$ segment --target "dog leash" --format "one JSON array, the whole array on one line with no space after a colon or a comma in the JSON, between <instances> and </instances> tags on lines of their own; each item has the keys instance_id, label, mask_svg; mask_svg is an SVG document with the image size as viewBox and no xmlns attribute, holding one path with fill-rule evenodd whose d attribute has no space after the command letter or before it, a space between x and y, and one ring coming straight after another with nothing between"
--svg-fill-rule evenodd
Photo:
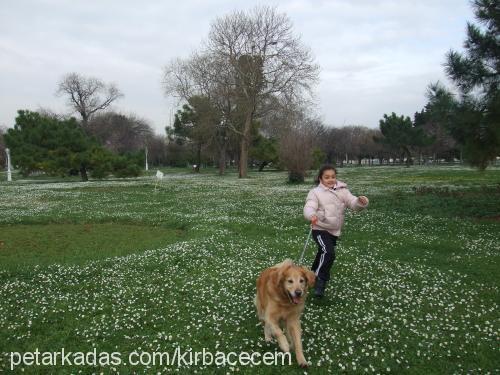
<instances>
[{"instance_id":1,"label":"dog leash","mask_svg":"<svg viewBox=\"0 0 500 375\"><path fill-rule=\"evenodd\" d=\"M310 240L312 233L312 225L311 228L308 234L304 247L299 260L298 263L300 265L302 263L305 251Z\"/></svg>"}]
</instances>

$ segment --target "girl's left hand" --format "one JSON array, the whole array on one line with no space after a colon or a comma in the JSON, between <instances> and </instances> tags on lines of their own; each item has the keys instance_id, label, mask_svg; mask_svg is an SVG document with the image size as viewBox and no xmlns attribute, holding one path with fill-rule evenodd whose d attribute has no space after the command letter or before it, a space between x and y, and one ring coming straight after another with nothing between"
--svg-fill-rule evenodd
<instances>
[{"instance_id":1,"label":"girl's left hand","mask_svg":"<svg viewBox=\"0 0 500 375\"><path fill-rule=\"evenodd\" d=\"M364 206L368 204L368 198L365 196L359 196L358 199L359 203Z\"/></svg>"}]
</instances>

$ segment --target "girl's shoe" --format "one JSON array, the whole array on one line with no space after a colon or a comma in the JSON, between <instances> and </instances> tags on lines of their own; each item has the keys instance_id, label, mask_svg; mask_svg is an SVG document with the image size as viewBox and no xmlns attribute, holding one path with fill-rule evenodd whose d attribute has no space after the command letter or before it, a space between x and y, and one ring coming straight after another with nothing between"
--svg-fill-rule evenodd
<instances>
[{"instance_id":1,"label":"girl's shoe","mask_svg":"<svg viewBox=\"0 0 500 375\"><path fill-rule=\"evenodd\" d=\"M327 281L319 278L317 278L315 284L314 293L315 297L320 298L324 296L325 289L326 287Z\"/></svg>"}]
</instances>

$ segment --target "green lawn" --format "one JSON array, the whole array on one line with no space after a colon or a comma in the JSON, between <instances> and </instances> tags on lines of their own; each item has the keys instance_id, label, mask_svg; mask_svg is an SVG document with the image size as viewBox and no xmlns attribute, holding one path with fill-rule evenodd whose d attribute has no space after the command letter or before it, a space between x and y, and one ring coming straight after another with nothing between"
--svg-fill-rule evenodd
<instances>
[{"instance_id":1,"label":"green lawn","mask_svg":"<svg viewBox=\"0 0 500 375\"><path fill-rule=\"evenodd\" d=\"M2 268L14 270L37 265L44 266L56 263L61 264L83 264L90 260L97 260L117 256L121 256L167 246L184 238L184 232L179 229L172 229L167 227L118 223L91 223L81 224L63 223L59 224L49 223L41 224L25 225L21 224L2 227L0 261Z\"/></svg>"},{"instance_id":2,"label":"green lawn","mask_svg":"<svg viewBox=\"0 0 500 375\"><path fill-rule=\"evenodd\" d=\"M266 344L253 305L256 278L261 270L287 258L298 259L309 229L301 216L305 197L312 184L312 174L304 185L289 185L283 172L251 173L249 179L240 180L233 171L222 177L209 170L199 175L170 169L156 191L153 176L134 179L81 182L43 178L27 181L16 178L13 183L0 182L0 370L11 368L11 353L70 351L77 352L118 353L124 363L133 351L148 353L186 351L253 353L278 352L277 344ZM326 298L318 302L309 297L302 321L305 356L311 362L307 374L347 373L492 373L500 370L499 341L500 168L480 172L464 167L364 167L339 169L339 179L347 182L352 193L370 197L370 208L362 213L348 213ZM292 356L292 366L195 365L147 366L118 364L87 366L72 362L72 366L17 365L14 372L37 373L145 373L168 372L193 373L303 374ZM308 246L305 263L310 264L316 251L312 243Z\"/></svg>"}]
</instances>

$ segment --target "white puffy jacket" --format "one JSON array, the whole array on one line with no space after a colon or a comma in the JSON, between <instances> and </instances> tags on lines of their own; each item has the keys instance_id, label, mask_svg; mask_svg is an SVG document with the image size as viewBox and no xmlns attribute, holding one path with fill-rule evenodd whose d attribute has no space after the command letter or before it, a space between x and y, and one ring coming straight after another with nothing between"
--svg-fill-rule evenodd
<instances>
[{"instance_id":1,"label":"white puffy jacket","mask_svg":"<svg viewBox=\"0 0 500 375\"><path fill-rule=\"evenodd\" d=\"M344 220L344 212L347 207L356 211L360 211L368 206L368 201L366 205L360 205L357 197L351 194L344 182L337 181L335 187L330 189L320 183L317 187L309 191L303 211L305 219L310 221L315 214L318 218L317 225L313 225L313 229L318 230L326 230L335 236L340 236L342 227Z\"/></svg>"}]
</instances>

